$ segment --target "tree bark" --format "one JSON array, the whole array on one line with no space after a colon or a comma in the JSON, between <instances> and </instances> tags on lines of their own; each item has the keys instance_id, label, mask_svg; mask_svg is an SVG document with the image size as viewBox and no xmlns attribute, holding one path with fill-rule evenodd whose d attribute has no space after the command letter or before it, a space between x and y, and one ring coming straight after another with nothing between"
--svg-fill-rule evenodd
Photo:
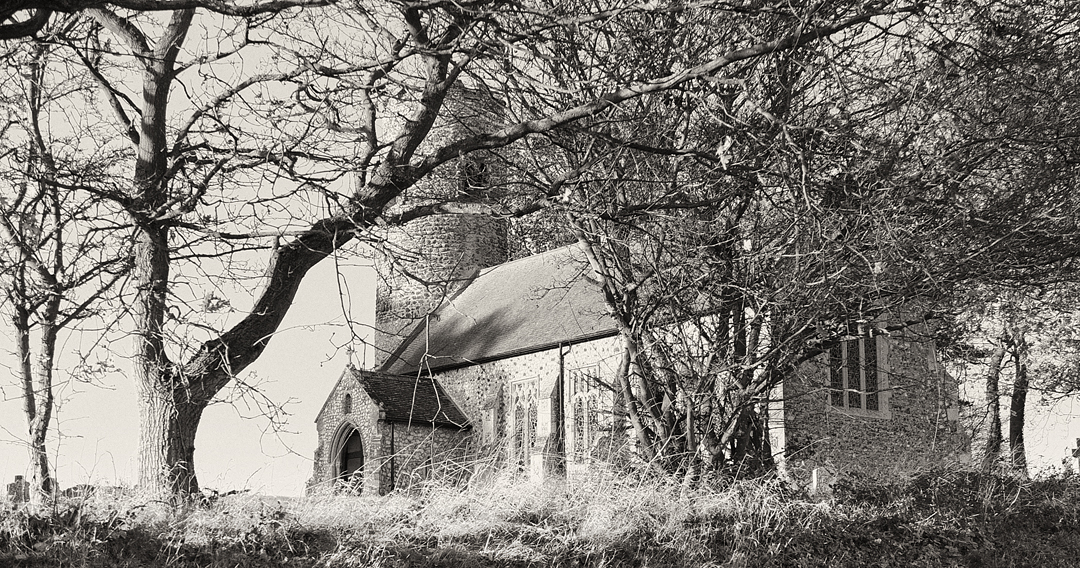
<instances>
[{"instance_id":1,"label":"tree bark","mask_svg":"<svg viewBox=\"0 0 1080 568\"><path fill-rule=\"evenodd\" d=\"M626 402L627 413L636 436L644 459L650 462L656 458L653 441L655 437L652 432L644 423L638 410L639 403L634 394L632 384L629 377L633 363L631 351L629 344L631 340L623 336L624 347L617 373L617 378L623 397Z\"/></svg>"},{"instance_id":2,"label":"tree bark","mask_svg":"<svg viewBox=\"0 0 1080 568\"><path fill-rule=\"evenodd\" d=\"M985 449L982 466L982 472L987 473L993 472L1000 458L1002 442L1002 427L1000 413L1000 394L999 383L1001 367L1006 349L1006 340L1003 336L991 356L986 378L986 401L989 424Z\"/></svg>"},{"instance_id":3,"label":"tree bark","mask_svg":"<svg viewBox=\"0 0 1080 568\"><path fill-rule=\"evenodd\" d=\"M39 505L52 493L53 481L51 477L45 440L51 412L52 400L51 385L45 393L40 388L42 379L48 379L50 374L39 367L35 369L30 348L30 328L29 311L23 306L16 306L16 314L13 320L16 336L16 350L20 362L19 369L22 381L24 412L27 421L28 431L27 449L29 454L31 471L30 487L31 491L30 498L32 504Z\"/></svg>"},{"instance_id":4,"label":"tree bark","mask_svg":"<svg viewBox=\"0 0 1080 568\"><path fill-rule=\"evenodd\" d=\"M36 413L30 421L30 441L32 494L30 499L34 503L50 502L56 491L55 481L50 470L46 444L54 403L53 380L53 370L55 358L56 332L55 323L58 315L60 295L54 294L46 301L44 321L41 325L40 347L37 367L35 371Z\"/></svg>"},{"instance_id":5,"label":"tree bark","mask_svg":"<svg viewBox=\"0 0 1080 568\"><path fill-rule=\"evenodd\" d=\"M194 436L188 444L179 433L184 431L177 423L182 420L174 398L177 385L164 349L163 328L167 282L169 277L168 228L143 226L138 232L135 248L134 276L136 288L134 315L136 328L135 335L134 373L136 380L140 421L138 486L149 494L156 495L171 492L190 492L197 489L191 456L194 449ZM179 450L186 445L190 452Z\"/></svg>"},{"instance_id":6,"label":"tree bark","mask_svg":"<svg viewBox=\"0 0 1080 568\"><path fill-rule=\"evenodd\" d=\"M54 401L52 385L52 372L56 339L55 326L51 323L56 317L53 308L59 302L50 298L45 306L46 318L51 312L53 320L42 323L42 335L36 364L32 361L33 357L30 347L30 311L24 306L17 306L13 322L16 334L16 349L20 361L19 370L22 380L24 411L28 428L28 449L31 471L31 504L40 505L51 499L55 490L55 482L51 474L46 443Z\"/></svg>"},{"instance_id":7,"label":"tree bark","mask_svg":"<svg viewBox=\"0 0 1080 568\"><path fill-rule=\"evenodd\" d=\"M1021 332L1015 332L1012 337L1011 345L1015 369L1015 376L1010 401L1009 434L1009 461L1012 471L1024 478L1028 478L1028 473L1024 435L1026 398L1029 388L1029 380L1027 364L1027 356L1028 346L1025 338Z\"/></svg>"},{"instance_id":8,"label":"tree bark","mask_svg":"<svg viewBox=\"0 0 1080 568\"><path fill-rule=\"evenodd\" d=\"M99 23L122 40L140 61L143 70L141 115L134 141L136 155L127 209L135 227L133 275L136 292L132 308L135 330L133 355L140 421L139 487L150 494L189 493L198 490L193 461L195 432L202 410L209 402L209 396L191 396L189 378L177 373L165 350L164 326L170 273L169 224L162 220L170 197L169 181L166 177L169 157L166 130L170 87L175 79L175 62L194 15L194 9L174 11L154 46L132 22L102 7L89 12Z\"/></svg>"},{"instance_id":9,"label":"tree bark","mask_svg":"<svg viewBox=\"0 0 1080 568\"><path fill-rule=\"evenodd\" d=\"M140 410L139 473L140 486L149 491L156 491L162 495L174 494L181 495L194 493L200 490L194 466L195 439L197 430L206 402L184 400L181 393L166 385L160 388L140 383L139 396Z\"/></svg>"}]
</instances>

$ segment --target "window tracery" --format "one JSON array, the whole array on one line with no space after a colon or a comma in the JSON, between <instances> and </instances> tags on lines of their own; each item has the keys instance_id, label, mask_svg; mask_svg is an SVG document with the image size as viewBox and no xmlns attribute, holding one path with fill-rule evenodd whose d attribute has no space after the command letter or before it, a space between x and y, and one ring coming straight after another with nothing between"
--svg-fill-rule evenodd
<instances>
[{"instance_id":1,"label":"window tracery","mask_svg":"<svg viewBox=\"0 0 1080 568\"><path fill-rule=\"evenodd\" d=\"M568 370L571 416L569 422L571 426L569 454L576 461L581 462L590 458L603 437L611 434L612 427L613 395L609 386L602 384L599 365Z\"/></svg>"},{"instance_id":2,"label":"window tracery","mask_svg":"<svg viewBox=\"0 0 1080 568\"><path fill-rule=\"evenodd\" d=\"M511 385L510 406L513 410L513 423L511 445L511 462L522 468L527 468L532 449L537 445L538 413L537 378L532 378L516 382Z\"/></svg>"}]
</instances>

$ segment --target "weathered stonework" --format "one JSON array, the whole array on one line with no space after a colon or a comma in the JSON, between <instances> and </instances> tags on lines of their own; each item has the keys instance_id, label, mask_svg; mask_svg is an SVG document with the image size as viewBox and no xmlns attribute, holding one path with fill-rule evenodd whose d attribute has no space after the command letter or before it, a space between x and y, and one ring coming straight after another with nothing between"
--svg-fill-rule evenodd
<instances>
[{"instance_id":1,"label":"weathered stonework","mask_svg":"<svg viewBox=\"0 0 1080 568\"><path fill-rule=\"evenodd\" d=\"M534 479L579 472L597 459L596 447L615 438L610 408L614 395L600 384L611 384L619 363L621 343L617 337L607 337L440 372L438 381L474 426L472 431L390 423L380 419L378 408L346 372L333 390L317 420L319 439L312 482L313 488L332 488L337 474L335 468L344 436L354 428L362 433L365 451L364 492L380 493L404 487L439 470L449 468L468 452L493 452L519 464ZM592 402L592 409L603 415L584 437L573 438L575 419L580 423L589 419L578 415L574 402L582 398ZM515 458L514 434L523 429L520 441L525 443ZM346 393L352 397L352 412L342 412ZM526 406L524 416L512 412L521 402ZM529 418L529 409L535 409L535 422L523 425ZM527 400L516 400L524 392ZM586 370L591 380L583 379ZM388 456L399 458L391 463Z\"/></svg>"},{"instance_id":2,"label":"weathered stonework","mask_svg":"<svg viewBox=\"0 0 1080 568\"><path fill-rule=\"evenodd\" d=\"M556 475L583 475L610 455L608 448L631 444L625 425L611 411L617 399L605 384L612 385L621 357L622 345L619 336L607 336L438 371L437 379L474 427L471 431L392 424L378 420L378 410L355 402L352 413L341 413L341 401L348 388L346 383L337 385L320 417L320 445L314 478L328 480L334 462L324 449L340 446L341 429L352 427L364 433L365 448L377 448L365 469L364 491L382 492L404 487L473 453L493 451L537 480ZM948 460L961 459L967 448L956 418L957 396L955 382L940 368L931 342L911 332L879 340L878 361L883 374L881 409L877 413L830 407L827 355L806 364L778 390L770 410L770 433L773 448L789 473L799 480L810 480L813 470L891 474L916 470ZM391 465L387 458L393 454L400 458Z\"/></svg>"},{"instance_id":3,"label":"weathered stonework","mask_svg":"<svg viewBox=\"0 0 1080 568\"><path fill-rule=\"evenodd\" d=\"M442 471L454 469L468 453L467 449L471 438L469 428L443 424L422 420L392 419L385 410L385 406L371 397L355 370L350 368L345 371L328 398L316 421L319 442L315 453L313 474L308 484L308 492L332 491L343 489L369 494L384 494L397 489L403 489ZM347 479L341 475L340 455L347 439L354 432L360 432L364 456L362 475Z\"/></svg>"},{"instance_id":4,"label":"weathered stonework","mask_svg":"<svg viewBox=\"0 0 1080 568\"><path fill-rule=\"evenodd\" d=\"M782 405L773 404L773 409L781 414L780 421L772 420L774 451L782 451L787 467L799 479L809 479L813 468L824 467L836 471L853 471L877 475L911 472L950 460L963 460L967 447L957 419L958 398L955 381L948 376L937 361L933 342L910 331L881 338L879 366L887 389L880 412L859 412L835 407L829 404L828 355L823 355L801 367L797 375L782 386Z\"/></svg>"},{"instance_id":5,"label":"weathered stonework","mask_svg":"<svg viewBox=\"0 0 1080 568\"><path fill-rule=\"evenodd\" d=\"M401 342L403 332L429 313L476 274L479 269L501 263L506 259L506 222L484 215L462 214L442 214L417 219L400 228L387 229L385 240L389 254L379 254L376 306L376 320L380 333L376 340L376 367L384 360L386 354Z\"/></svg>"},{"instance_id":6,"label":"weathered stonework","mask_svg":"<svg viewBox=\"0 0 1080 568\"><path fill-rule=\"evenodd\" d=\"M455 430L450 428L404 424L384 421L379 423L380 433L380 458L378 473L378 494L384 494L397 489L406 489L435 475L454 475L462 467L463 459L469 455L469 434L467 430Z\"/></svg>"},{"instance_id":7,"label":"weathered stonework","mask_svg":"<svg viewBox=\"0 0 1080 568\"><path fill-rule=\"evenodd\" d=\"M473 423L485 426L473 435L481 436L477 444L488 447L501 445L505 455L510 458L516 424L514 386L531 383L530 392L536 392L537 420L535 426L535 437L530 439L527 456L523 459L531 477L539 479L567 469L578 469L592 459L592 452L578 451L573 455L583 456L580 460L567 460L567 442L574 443L566 434L572 432L575 416L572 401L581 391L573 392L574 384L566 379L574 370L594 368L602 381L611 384L621 356L619 339L613 336L594 340L448 370L438 373L439 380ZM588 389L593 400L613 400L612 393L593 383Z\"/></svg>"},{"instance_id":8,"label":"weathered stonework","mask_svg":"<svg viewBox=\"0 0 1080 568\"><path fill-rule=\"evenodd\" d=\"M430 215L416 219L400 227L387 227L381 235L384 247L375 260L378 276L376 303L376 368L402 340L402 333L433 310L445 299L450 297L481 269L507 261L507 220L488 215L459 213ZM478 152L443 165L405 192L389 205L388 213L398 213L409 208L447 201L468 202L501 186L506 171L495 153ZM419 155L500 123L502 113L495 101L482 93L456 86L448 95L441 113L428 137L417 151Z\"/></svg>"},{"instance_id":9,"label":"weathered stonework","mask_svg":"<svg viewBox=\"0 0 1080 568\"><path fill-rule=\"evenodd\" d=\"M613 386L623 347L596 288L588 282L589 266L570 246L507 263L507 222L487 215L458 213L423 216L400 227L386 228L382 237L386 245L375 261L379 275L376 306L376 364L381 374L439 383L462 420L418 422L391 416L347 370L330 395L318 419L319 440L312 482L313 488L328 488L341 481L340 451L354 430L363 438L363 478L357 482L365 493L384 493L455 468L462 458L480 452L495 454L533 478L582 475L633 445ZM933 343L910 331L875 340L873 352L860 347L859 357L870 357L881 370L876 395L862 394L863 408L830 404L830 356L806 363L770 396L767 426L772 448L784 468L800 479L808 479L815 468L883 473L915 469L961 456L967 449L958 427L956 384L937 363ZM506 180L497 156L480 154L446 163L390 205L390 213L451 200L467 203L493 191ZM499 107L478 93L458 88L447 98L447 108L418 155L501 122ZM345 395L351 396L351 408L345 409Z\"/></svg>"},{"instance_id":10,"label":"weathered stonework","mask_svg":"<svg viewBox=\"0 0 1080 568\"><path fill-rule=\"evenodd\" d=\"M361 487L355 488L367 493L378 493L380 485L375 475L378 470L379 451L373 451L381 447L382 432L379 426L379 408L363 391L362 387L351 379L350 373L346 372L332 390L316 420L318 443L315 454L313 475L308 484L308 491L331 491L336 483L348 481L340 479L336 470L344 438L354 430L359 431L364 443L365 460L364 473ZM346 394L351 398L351 412L345 412L344 402Z\"/></svg>"}]
</instances>

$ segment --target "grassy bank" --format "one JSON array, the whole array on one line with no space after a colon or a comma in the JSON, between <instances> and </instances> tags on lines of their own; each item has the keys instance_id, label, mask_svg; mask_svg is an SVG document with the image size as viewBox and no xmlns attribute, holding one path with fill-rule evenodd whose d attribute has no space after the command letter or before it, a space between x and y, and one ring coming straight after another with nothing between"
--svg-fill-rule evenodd
<instances>
[{"instance_id":1,"label":"grassy bank","mask_svg":"<svg viewBox=\"0 0 1080 568\"><path fill-rule=\"evenodd\" d=\"M42 514L6 508L0 520L0 566L312 566L457 567L520 566L1035 566L1043 568L1080 565L1080 481L1075 477L1026 482L950 470L885 484L862 480L842 482L830 499L814 500L788 490L774 480L757 480L691 488L661 480L605 476L574 484L529 484L508 476L493 476L459 488L432 484L412 494L366 497L333 496L279 500L239 494L177 506L126 498L91 498L67 501Z\"/></svg>"}]
</instances>

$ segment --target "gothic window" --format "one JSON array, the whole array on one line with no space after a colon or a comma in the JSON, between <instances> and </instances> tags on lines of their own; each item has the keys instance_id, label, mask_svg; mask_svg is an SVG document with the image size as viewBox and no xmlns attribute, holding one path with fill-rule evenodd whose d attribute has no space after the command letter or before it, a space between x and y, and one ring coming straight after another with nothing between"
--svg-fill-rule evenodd
<instances>
[{"instance_id":1,"label":"gothic window","mask_svg":"<svg viewBox=\"0 0 1080 568\"><path fill-rule=\"evenodd\" d=\"M578 459L584 458L585 454L584 450L586 443L586 399L583 397L579 397L574 401L573 410L572 431L571 442L573 454Z\"/></svg>"},{"instance_id":2,"label":"gothic window","mask_svg":"<svg viewBox=\"0 0 1080 568\"><path fill-rule=\"evenodd\" d=\"M534 402L528 406L528 438L529 448L535 448L537 444L538 414L537 404Z\"/></svg>"},{"instance_id":3,"label":"gothic window","mask_svg":"<svg viewBox=\"0 0 1080 568\"><path fill-rule=\"evenodd\" d=\"M570 401L570 419L569 452L575 461L584 461L593 455L593 450L603 437L612 434L614 397L610 387L601 382L599 365L569 370L567 375Z\"/></svg>"},{"instance_id":4,"label":"gothic window","mask_svg":"<svg viewBox=\"0 0 1080 568\"><path fill-rule=\"evenodd\" d=\"M587 410L587 431L591 434L590 445L595 442L600 432L600 410L599 412L597 397L595 396L590 398L590 404Z\"/></svg>"},{"instance_id":5,"label":"gothic window","mask_svg":"<svg viewBox=\"0 0 1080 568\"><path fill-rule=\"evenodd\" d=\"M867 334L859 338L841 342L831 348L829 355L829 406L871 413L878 413L886 410L882 394L884 374L879 363L878 353L879 341L884 339Z\"/></svg>"},{"instance_id":6,"label":"gothic window","mask_svg":"<svg viewBox=\"0 0 1080 568\"><path fill-rule=\"evenodd\" d=\"M512 415L513 421L511 445L511 462L522 468L527 468L532 449L537 445L538 413L537 384L536 378L515 382L511 387L511 406L514 410Z\"/></svg>"},{"instance_id":7,"label":"gothic window","mask_svg":"<svg viewBox=\"0 0 1080 568\"><path fill-rule=\"evenodd\" d=\"M352 399L351 394L347 393L343 396L342 409L342 414L348 414L352 412Z\"/></svg>"},{"instance_id":8,"label":"gothic window","mask_svg":"<svg viewBox=\"0 0 1080 568\"><path fill-rule=\"evenodd\" d=\"M525 417L526 413L523 404L519 403L515 405L514 419L513 456L513 462L519 466L524 467L526 463L526 459L528 448L525 442L526 438L526 433L525 428L526 422Z\"/></svg>"}]
</instances>

